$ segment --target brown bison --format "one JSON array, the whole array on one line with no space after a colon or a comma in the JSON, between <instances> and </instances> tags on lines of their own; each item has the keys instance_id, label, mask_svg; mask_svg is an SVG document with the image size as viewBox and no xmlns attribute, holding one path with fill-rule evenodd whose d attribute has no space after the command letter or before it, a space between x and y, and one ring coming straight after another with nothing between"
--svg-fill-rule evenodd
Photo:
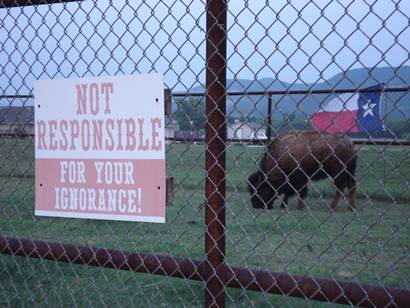
<instances>
[{"instance_id":1,"label":"brown bison","mask_svg":"<svg viewBox=\"0 0 410 308\"><path fill-rule=\"evenodd\" d=\"M308 191L307 187L309 179L316 181L328 177L332 178L336 188L336 195L331 205L333 211L338 204L346 187L349 191L350 210L355 210L355 192L356 188L355 175L357 156L354 146L348 138L343 136L325 134L314 131L302 131L285 133L278 136L270 142L260 164L260 169L251 175L248 179L248 187L251 197L251 201L254 208L272 208L274 200L280 195L284 195L282 207L287 207L288 199L296 193L299 197L298 209L304 209L304 200Z\"/></svg>"}]
</instances>

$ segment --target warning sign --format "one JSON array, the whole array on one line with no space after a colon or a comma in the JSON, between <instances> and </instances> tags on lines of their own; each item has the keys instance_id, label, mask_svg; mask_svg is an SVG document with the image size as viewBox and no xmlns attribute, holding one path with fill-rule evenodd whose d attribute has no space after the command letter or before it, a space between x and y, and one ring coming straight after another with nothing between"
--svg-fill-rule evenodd
<instances>
[{"instance_id":1,"label":"warning sign","mask_svg":"<svg viewBox=\"0 0 410 308\"><path fill-rule=\"evenodd\" d=\"M36 195L35 214L41 216L67 217L154 222L165 222L165 162L163 77L157 74L116 77L105 77L59 80L36 81L34 90L35 98L35 143Z\"/></svg>"}]
</instances>

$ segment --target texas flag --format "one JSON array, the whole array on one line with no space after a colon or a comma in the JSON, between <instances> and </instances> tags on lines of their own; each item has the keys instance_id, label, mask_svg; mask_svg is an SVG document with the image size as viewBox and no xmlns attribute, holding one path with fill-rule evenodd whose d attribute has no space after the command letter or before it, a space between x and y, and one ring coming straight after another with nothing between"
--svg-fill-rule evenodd
<instances>
[{"instance_id":1,"label":"texas flag","mask_svg":"<svg viewBox=\"0 0 410 308\"><path fill-rule=\"evenodd\" d=\"M365 89L357 93L346 93L339 95L334 99L324 104L320 110L311 116L311 122L314 128L320 131L330 133L354 133L363 132L368 133L381 131L385 131L385 128L381 120L380 113L381 92L366 92L367 89L379 89L384 85L377 85Z\"/></svg>"}]
</instances>

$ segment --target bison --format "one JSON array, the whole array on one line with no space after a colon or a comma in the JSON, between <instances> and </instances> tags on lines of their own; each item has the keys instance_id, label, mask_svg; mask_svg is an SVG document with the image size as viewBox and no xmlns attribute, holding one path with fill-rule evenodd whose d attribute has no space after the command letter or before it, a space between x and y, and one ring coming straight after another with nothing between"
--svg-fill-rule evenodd
<instances>
[{"instance_id":1,"label":"bison","mask_svg":"<svg viewBox=\"0 0 410 308\"><path fill-rule=\"evenodd\" d=\"M299 132L289 132L279 135L268 144L267 149L261 161L259 170L253 173L248 179L248 187L251 197L252 207L272 209L274 200L280 195L284 195L282 207L286 208L290 197L296 194L299 196L298 209L303 210L304 206L304 200L308 191L307 183L310 179L314 181L328 177L332 178L336 189L336 194L331 206L332 211L336 208L346 187L349 191L349 209L355 211L355 195L356 187L355 174L357 155L353 144L347 137L320 133L315 131L301 131Z\"/></svg>"}]
</instances>

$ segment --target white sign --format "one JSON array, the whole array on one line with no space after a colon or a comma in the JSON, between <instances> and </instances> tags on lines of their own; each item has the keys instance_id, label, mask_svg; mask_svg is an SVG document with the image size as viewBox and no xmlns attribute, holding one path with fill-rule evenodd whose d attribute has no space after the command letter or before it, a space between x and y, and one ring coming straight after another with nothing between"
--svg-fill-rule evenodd
<instances>
[{"instance_id":1,"label":"white sign","mask_svg":"<svg viewBox=\"0 0 410 308\"><path fill-rule=\"evenodd\" d=\"M165 168L164 95L162 75L156 74L113 77L103 77L61 80L52 80L36 81L34 89L35 100L35 143L36 193L35 214L41 216L71 217L116 220L156 222L165 222Z\"/></svg>"}]
</instances>

